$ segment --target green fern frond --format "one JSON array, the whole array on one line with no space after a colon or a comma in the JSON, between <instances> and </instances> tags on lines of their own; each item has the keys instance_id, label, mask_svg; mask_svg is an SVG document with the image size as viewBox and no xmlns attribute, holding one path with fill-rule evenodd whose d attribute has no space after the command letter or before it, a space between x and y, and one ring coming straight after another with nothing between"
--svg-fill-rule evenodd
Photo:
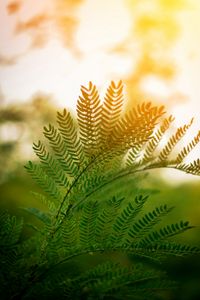
<instances>
[{"instance_id":1,"label":"green fern frond","mask_svg":"<svg viewBox=\"0 0 200 300\"><path fill-rule=\"evenodd\" d=\"M37 156L39 157L42 164L48 176L55 180L56 183L62 187L66 188L69 186L69 182L67 177L64 171L61 169L59 164L57 160L48 152L43 144L42 144L40 140L37 145L36 143L33 144L33 148Z\"/></svg>"},{"instance_id":2,"label":"green fern frond","mask_svg":"<svg viewBox=\"0 0 200 300\"><path fill-rule=\"evenodd\" d=\"M150 234L143 238L139 241L139 245L142 247L147 246L153 244L159 243L160 241L165 240L171 237L179 234L182 233L187 230L193 228L193 227L189 225L189 222L179 221L181 222L169 225L168 225L162 228L158 231L154 231L150 233Z\"/></svg>"},{"instance_id":3,"label":"green fern frond","mask_svg":"<svg viewBox=\"0 0 200 300\"><path fill-rule=\"evenodd\" d=\"M152 246L148 246L147 249L157 254L161 254L165 256L165 257L170 255L177 256L182 256L198 254L200 253L200 249L198 247L194 246L181 244L167 241L166 243L162 242L161 244L157 244Z\"/></svg>"},{"instance_id":4,"label":"green fern frond","mask_svg":"<svg viewBox=\"0 0 200 300\"><path fill-rule=\"evenodd\" d=\"M60 126L58 128L67 147L67 150L70 155L74 161L75 163L76 161L80 167L83 162L84 164L85 157L84 159L84 155L83 148L78 135L78 131L77 126L70 113L65 109L64 108L63 113L57 113L57 122Z\"/></svg>"},{"instance_id":5,"label":"green fern frond","mask_svg":"<svg viewBox=\"0 0 200 300\"><path fill-rule=\"evenodd\" d=\"M66 294L69 298L76 297L72 299L81 299L79 298L90 296L91 299L109 298L110 299L121 299L125 297L127 299L131 289L131 299L146 299L146 295L145 290L149 295L151 290L152 292L152 299L157 299L153 297L155 294L155 290L162 290L173 286L172 282L166 280L165 285L161 283L161 278L164 277L164 273L155 270L151 271L144 270L144 265L136 263L134 267L129 268L117 263L107 262L98 266L84 273L82 277L77 277L74 281L68 282L66 292ZM76 286L79 286L78 290L77 290Z\"/></svg>"},{"instance_id":6,"label":"green fern frond","mask_svg":"<svg viewBox=\"0 0 200 300\"><path fill-rule=\"evenodd\" d=\"M109 238L112 231L112 227L115 220L119 212L120 208L121 201L123 201L123 199L116 199L115 197L113 198L107 202L107 206L99 212L97 218L96 222L95 231L96 239L97 243L101 243L103 245L108 242L109 242Z\"/></svg>"},{"instance_id":7,"label":"green fern frond","mask_svg":"<svg viewBox=\"0 0 200 300\"><path fill-rule=\"evenodd\" d=\"M18 220L17 219L15 216L11 216L6 212L4 211L0 213L0 225L1 223L0 232L0 241L1 249L3 248L10 249L14 248L17 244L19 240L21 233L23 224L23 220L22 219Z\"/></svg>"},{"instance_id":8,"label":"green fern frond","mask_svg":"<svg viewBox=\"0 0 200 300\"><path fill-rule=\"evenodd\" d=\"M44 134L45 136L49 141L52 148L63 171L73 177L77 175L78 171L78 166L76 162L73 159L69 152L69 148L68 146L63 139L62 136L55 127L50 124L49 123L49 127L44 127Z\"/></svg>"},{"instance_id":9,"label":"green fern frond","mask_svg":"<svg viewBox=\"0 0 200 300\"><path fill-rule=\"evenodd\" d=\"M132 242L136 242L138 238L140 239L144 236L149 232L151 232L152 228L162 220L164 216L168 215L168 213L174 208L172 207L168 208L167 205L162 205L164 206L157 207L151 212L150 212L140 219L132 224L130 224L128 232L128 237L126 241L126 243L131 244Z\"/></svg>"},{"instance_id":10,"label":"green fern frond","mask_svg":"<svg viewBox=\"0 0 200 300\"><path fill-rule=\"evenodd\" d=\"M140 196L135 198L134 204L133 205L130 201L127 205L118 216L116 219L115 223L113 225L113 232L111 236L111 240L113 244L123 243L124 240L127 233L127 230L130 228L131 224L135 219L142 209L148 197L146 197Z\"/></svg>"},{"instance_id":11,"label":"green fern frond","mask_svg":"<svg viewBox=\"0 0 200 300\"><path fill-rule=\"evenodd\" d=\"M34 164L30 161L29 162L25 167L28 172L32 177L45 192L55 201L61 202L60 201L62 198L63 193L58 187L54 180L46 174L40 165Z\"/></svg>"},{"instance_id":12,"label":"green fern frond","mask_svg":"<svg viewBox=\"0 0 200 300\"><path fill-rule=\"evenodd\" d=\"M62 235L62 241L63 247L65 251L70 252L74 251L75 253L75 249L78 248L79 244L79 230L78 225L79 219L80 218L76 217L69 216L69 218L65 220L61 229Z\"/></svg>"},{"instance_id":13,"label":"green fern frond","mask_svg":"<svg viewBox=\"0 0 200 300\"><path fill-rule=\"evenodd\" d=\"M83 247L85 247L90 246L95 244L95 234L96 220L98 212L98 205L97 201L91 201L86 203L83 209L83 213L80 219L80 224L79 228L80 232L80 242Z\"/></svg>"}]
</instances>

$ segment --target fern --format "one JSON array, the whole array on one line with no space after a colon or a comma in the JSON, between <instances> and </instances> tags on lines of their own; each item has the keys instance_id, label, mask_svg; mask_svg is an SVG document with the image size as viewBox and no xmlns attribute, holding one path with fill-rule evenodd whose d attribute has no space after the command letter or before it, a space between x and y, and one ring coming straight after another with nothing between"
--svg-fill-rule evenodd
<instances>
[{"instance_id":1,"label":"fern","mask_svg":"<svg viewBox=\"0 0 200 300\"><path fill-rule=\"evenodd\" d=\"M100 129L100 133L101 145L105 145L109 140L112 135L112 132L115 126L120 118L122 110L123 102L123 85L121 81L116 85L113 81L112 81L109 87L108 87L104 102L102 106L101 118Z\"/></svg>"},{"instance_id":2,"label":"fern","mask_svg":"<svg viewBox=\"0 0 200 300\"><path fill-rule=\"evenodd\" d=\"M191 119L190 123L181 127L179 127L174 135L172 135L167 143L167 144L160 153L159 155L159 159L162 160L166 160L166 159L172 151L176 144L180 141L192 124L193 123L193 119Z\"/></svg>"},{"instance_id":3,"label":"fern","mask_svg":"<svg viewBox=\"0 0 200 300\"><path fill-rule=\"evenodd\" d=\"M101 107L100 99L96 87L90 81L89 86L89 88L82 86L81 90L82 94L83 95L79 97L79 99L77 103L77 110L78 122L80 129L80 138L82 143L84 147L85 152L88 156L94 153L98 146L98 141L99 127Z\"/></svg>"},{"instance_id":4,"label":"fern","mask_svg":"<svg viewBox=\"0 0 200 300\"><path fill-rule=\"evenodd\" d=\"M175 147L189 129L193 120L189 124L179 128L169 139L165 146L159 150L160 144L174 119L172 116L164 118L165 110L163 106L153 106L150 102L141 104L122 115L123 103L123 85L121 81L117 83L111 82L102 102L95 85L90 82L88 87L81 87L81 93L77 105L77 122L67 109L57 113L57 127L50 124L44 127L44 136L47 141L34 143L33 148L40 162L28 162L26 169L41 187L45 195L33 193L34 197L46 205L46 211L35 208L24 209L41 221L41 226L35 230L33 235L25 241L20 239L22 223L7 214L1 214L0 219L2 224L1 243L1 261L4 277L0 276L0 280L3 287L3 298L8 299L36 299L40 297L52 299L56 298L65 299L162 299L160 292L174 287L174 282L169 279L164 272L145 262L159 263L171 256L182 256L200 253L196 246L178 244L173 237L193 228L186 220L162 226L162 220L171 213L172 207L163 204L148 211L145 206L149 196L147 192L141 193L137 184L142 178L139 174L149 169L168 167L200 176L200 159L185 165L184 159L199 143L199 134L173 159L169 159Z\"/></svg>"}]
</instances>

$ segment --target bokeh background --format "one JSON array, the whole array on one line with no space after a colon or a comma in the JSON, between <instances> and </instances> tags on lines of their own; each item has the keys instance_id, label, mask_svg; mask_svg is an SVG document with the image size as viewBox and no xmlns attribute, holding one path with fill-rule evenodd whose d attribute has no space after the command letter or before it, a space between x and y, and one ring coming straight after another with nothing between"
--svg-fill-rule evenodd
<instances>
[{"instance_id":1,"label":"bokeh background","mask_svg":"<svg viewBox=\"0 0 200 300\"><path fill-rule=\"evenodd\" d=\"M0 160L0 179L1 207L7 207L16 214L25 214L17 207L26 206L34 206L30 191L36 189L33 183L24 170L23 166L27 160L33 159L32 142L38 140L42 135L42 127L55 119L55 110L67 107L74 111L81 84L86 85L91 79L103 94L111 80L124 80L128 108L141 101L150 100L155 103L161 103L165 105L168 112L176 116L175 126L186 124L194 115L196 121L182 143L182 145L191 139L200 128L200 1L194 0L51 0L0 0ZM185 175L178 171L152 171L148 180L153 187L160 185L161 192L159 196L155 195L152 201L163 200L176 204L177 208L174 218L181 217L189 219L197 228L184 238L200 244L200 177ZM200 144L191 154L188 159L193 160L200 156Z\"/></svg>"}]
</instances>

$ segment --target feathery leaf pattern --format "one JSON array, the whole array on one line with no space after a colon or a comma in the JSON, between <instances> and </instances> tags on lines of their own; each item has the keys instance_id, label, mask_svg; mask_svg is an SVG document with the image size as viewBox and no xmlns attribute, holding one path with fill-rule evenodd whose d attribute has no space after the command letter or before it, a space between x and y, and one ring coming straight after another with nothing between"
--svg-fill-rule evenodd
<instances>
[{"instance_id":1,"label":"feathery leaf pattern","mask_svg":"<svg viewBox=\"0 0 200 300\"><path fill-rule=\"evenodd\" d=\"M111 261L102 263L103 259L110 257L114 253L118 256L128 254L132 257L159 262L169 256L183 256L200 252L198 247L177 243L171 238L193 227L187 222L183 221L166 225L161 224L164 218L169 215L172 209L165 204L148 210L145 205L149 197L148 192L140 193L137 186L141 173L156 168L172 168L196 175L200 175L200 158L188 165L184 161L188 154L198 145L200 138L199 132L190 143L183 148L173 160L169 158L178 142L183 138L193 121L177 129L176 133L171 136L165 146L159 150L161 142L174 119L171 115L164 118L165 110L163 106L155 106L150 102L144 102L122 115L124 99L122 81L116 83L112 81L102 102L94 84L90 82L88 87L81 86L81 94L77 103L77 122L67 109L57 113L57 125L44 126L44 135L49 144L42 141L33 144L33 148L41 163L28 162L26 168L43 190L45 195L35 193L34 196L47 206L47 211L31 208L25 209L42 222L41 229L35 228L35 236L29 241L23 242L18 256L17 252L19 248L14 247L14 251L4 251L0 260L5 273L4 261L17 267L10 274L9 283L2 282L8 288L10 283L16 282L14 291L9 291L9 299L19 299L26 298L36 299L42 296L46 299L55 295L61 299L111 299L114 294L120 299L158 299L159 292L174 285L157 269L130 261L131 266L120 265ZM10 221L12 230L9 229L7 218L0 215L0 220L3 224L3 234L7 236L5 245L10 237L14 242L19 243L19 233L21 229L14 220ZM92 269L90 265L87 271L77 268L76 262L83 256L89 258L96 255L100 261ZM1 248L8 249L9 243Z\"/></svg>"}]
</instances>

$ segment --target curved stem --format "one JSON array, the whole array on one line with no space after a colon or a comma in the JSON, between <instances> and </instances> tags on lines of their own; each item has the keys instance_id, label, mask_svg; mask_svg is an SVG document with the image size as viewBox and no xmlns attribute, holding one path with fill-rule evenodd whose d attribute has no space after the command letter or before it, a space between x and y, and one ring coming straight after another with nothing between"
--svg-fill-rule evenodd
<instances>
[{"instance_id":1,"label":"curved stem","mask_svg":"<svg viewBox=\"0 0 200 300\"><path fill-rule=\"evenodd\" d=\"M121 178L132 175L136 173L145 171L154 169L167 168L175 168L175 166L156 166L150 165L152 166L148 166L141 169L137 169L123 173L118 174L118 175L103 183L99 186L91 191L82 199L77 203L72 206L71 209L72 210L73 210L77 207L82 203L90 196L105 186L111 183L112 182L119 180Z\"/></svg>"},{"instance_id":2,"label":"curved stem","mask_svg":"<svg viewBox=\"0 0 200 300\"><path fill-rule=\"evenodd\" d=\"M96 160L102 153L100 153L96 155L94 159L89 162L83 169L75 179L74 181L66 193L61 203L55 218L57 219L60 213L65 201L73 188L74 187L75 187L79 179L84 173Z\"/></svg>"}]
</instances>

